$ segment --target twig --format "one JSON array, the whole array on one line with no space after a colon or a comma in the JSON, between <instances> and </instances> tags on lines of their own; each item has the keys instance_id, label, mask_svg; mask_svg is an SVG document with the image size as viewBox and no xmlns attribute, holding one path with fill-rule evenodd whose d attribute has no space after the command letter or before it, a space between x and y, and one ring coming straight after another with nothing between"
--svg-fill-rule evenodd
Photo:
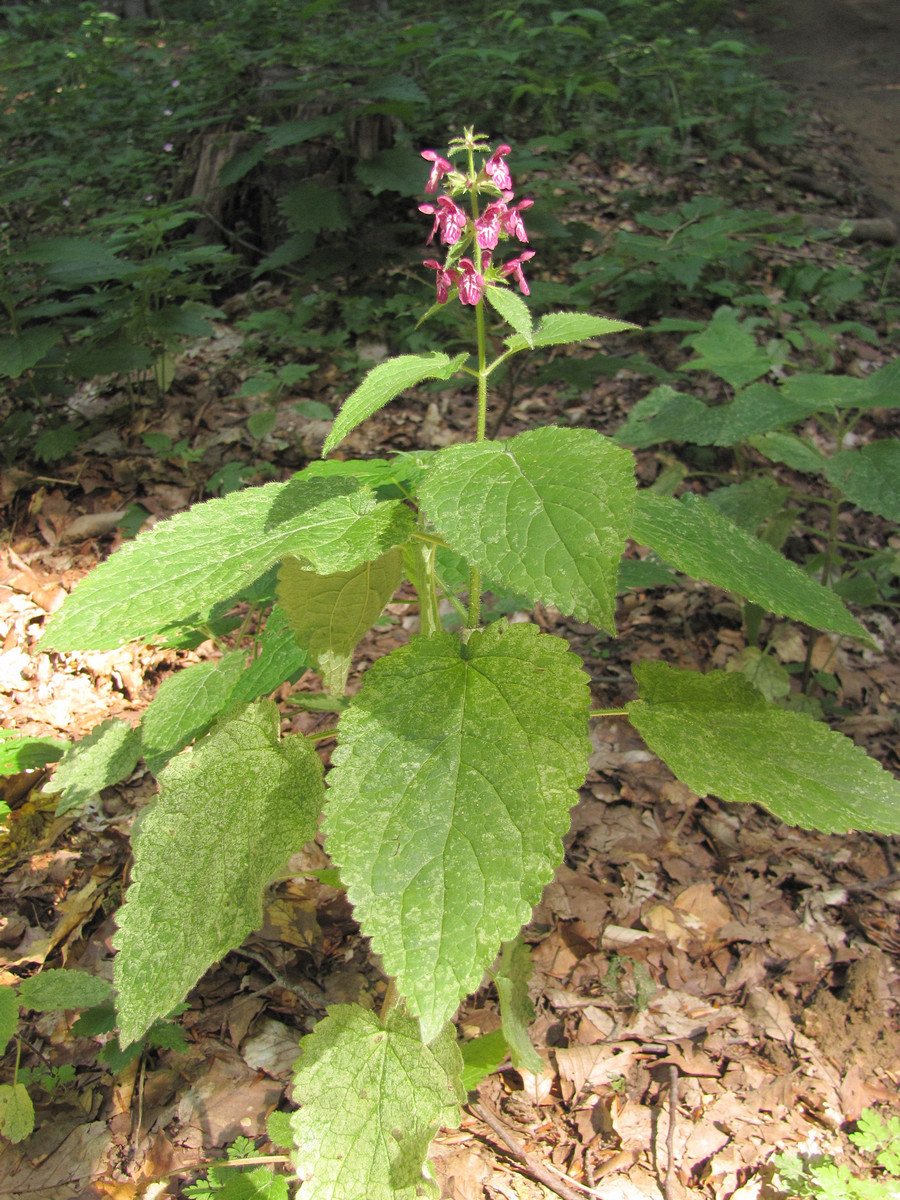
<instances>
[{"instance_id":1,"label":"twig","mask_svg":"<svg viewBox=\"0 0 900 1200\"><path fill-rule=\"evenodd\" d=\"M505 1145L511 1157L518 1161L535 1180L554 1192L564 1200L583 1200L583 1195L600 1198L600 1193L573 1180L554 1169L550 1169L530 1156L500 1119L484 1105L478 1102L468 1105L470 1111L493 1130ZM563 1180L568 1180L577 1187L577 1191Z\"/></svg>"},{"instance_id":2,"label":"twig","mask_svg":"<svg viewBox=\"0 0 900 1200\"><path fill-rule=\"evenodd\" d=\"M674 1146L676 1123L676 1113L678 1101L678 1067L673 1063L669 1063L669 1093L668 1097L669 1111L669 1118L666 1141L667 1155L666 1171L663 1188L665 1200L674 1200L673 1190L675 1157L674 1152Z\"/></svg>"}]
</instances>

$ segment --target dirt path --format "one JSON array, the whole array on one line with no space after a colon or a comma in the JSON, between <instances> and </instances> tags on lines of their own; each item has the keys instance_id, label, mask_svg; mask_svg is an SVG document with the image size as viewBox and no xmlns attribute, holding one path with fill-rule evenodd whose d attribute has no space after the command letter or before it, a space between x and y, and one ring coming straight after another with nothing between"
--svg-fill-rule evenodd
<instances>
[{"instance_id":1,"label":"dirt path","mask_svg":"<svg viewBox=\"0 0 900 1200\"><path fill-rule=\"evenodd\" d=\"M817 109L847 131L852 151L860 169L861 181L871 193L878 214L900 220L900 2L896 0L783 0L751 15L751 24L760 42L772 49L765 62L772 75L790 90L801 93Z\"/></svg>"}]
</instances>

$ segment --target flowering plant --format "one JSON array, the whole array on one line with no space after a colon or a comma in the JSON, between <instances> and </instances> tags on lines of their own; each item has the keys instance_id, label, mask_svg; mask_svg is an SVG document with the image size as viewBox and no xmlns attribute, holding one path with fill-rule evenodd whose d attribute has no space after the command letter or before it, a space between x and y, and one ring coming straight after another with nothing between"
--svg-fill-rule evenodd
<instances>
[{"instance_id":1,"label":"flowering plant","mask_svg":"<svg viewBox=\"0 0 900 1200\"><path fill-rule=\"evenodd\" d=\"M465 1060L492 1069L486 1049L458 1044L452 1020L460 1001L490 975L499 997L504 1045L519 1071L541 1071L543 1064L527 1036L529 952L519 932L562 858L562 839L588 767L590 718L627 719L692 791L764 804L791 824L900 832L900 784L848 740L799 713L770 704L742 674L685 671L657 661L634 666L638 697L619 710L591 708L588 676L567 643L529 623L482 622L482 587L508 590L614 633L620 565L629 536L672 564L773 611L849 637L868 636L837 597L691 493L680 500L636 488L633 455L592 429L546 427L496 441L485 437L489 377L510 356L633 328L624 322L577 312L552 312L533 322L522 266L532 250L494 264L500 245L525 241L526 199L514 204L507 153L469 130L443 154L424 152L431 169L423 208L448 255L435 269L438 305L457 297L475 312L475 353L400 356L373 368L337 415L319 461L290 478L194 506L122 547L81 584L51 622L45 642L54 650L109 649L127 639L230 637L221 659L187 668L161 687L137 731L126 721L108 721L66 754L55 777L64 810L131 773L140 755L159 777L160 793L135 837L132 882L117 917L115 978L121 1045L130 1044L183 1000L201 974L262 925L265 887L318 831L388 980L378 1013L361 1004L333 1005L301 1043L289 1129L302 1200L406 1200L438 1194L425 1157L434 1132L459 1120ZM474 440L384 460L346 461L326 457L362 422L409 387L458 374L477 382ZM420 633L366 670L356 694L345 695L355 647L406 578L418 596ZM328 695L293 692L293 700L336 714L323 736L292 732L269 695L311 667ZM512 330L489 363L484 314L488 302ZM236 603L248 610L236 639L223 617ZM316 739L334 740L327 786ZM447 608L459 628L443 628Z\"/></svg>"}]
</instances>

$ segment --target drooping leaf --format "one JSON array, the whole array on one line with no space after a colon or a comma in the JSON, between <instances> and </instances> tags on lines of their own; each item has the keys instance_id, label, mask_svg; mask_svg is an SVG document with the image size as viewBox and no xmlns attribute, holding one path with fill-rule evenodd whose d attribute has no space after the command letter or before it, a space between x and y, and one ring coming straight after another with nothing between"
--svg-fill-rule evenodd
<instances>
[{"instance_id":1,"label":"drooping leaf","mask_svg":"<svg viewBox=\"0 0 900 1200\"><path fill-rule=\"evenodd\" d=\"M262 892L271 876L314 835L323 797L322 764L311 745L300 734L281 738L279 712L273 702L262 701L224 717L193 749L171 760L160 776L161 795L144 819L136 844L131 886L118 916L116 980L122 1046L142 1036L150 1026L182 1000L203 972L262 923Z\"/></svg>"},{"instance_id":2,"label":"drooping leaf","mask_svg":"<svg viewBox=\"0 0 900 1200\"><path fill-rule=\"evenodd\" d=\"M829 460L808 440L790 432L774 431L764 434L748 438L749 443L770 461L783 463L793 469L804 473L815 474L823 472Z\"/></svg>"},{"instance_id":3,"label":"drooping leaf","mask_svg":"<svg viewBox=\"0 0 900 1200\"><path fill-rule=\"evenodd\" d=\"M0 337L0 377L7 377L17 379L27 370L36 365L52 348L61 337L61 327L55 324L27 327L16 335Z\"/></svg>"},{"instance_id":4,"label":"drooping leaf","mask_svg":"<svg viewBox=\"0 0 900 1200\"><path fill-rule=\"evenodd\" d=\"M509 1049L501 1028L488 1034L473 1038L469 1041L458 1044L463 1059L462 1084L467 1092L474 1091L482 1080L498 1068L506 1057Z\"/></svg>"},{"instance_id":5,"label":"drooping leaf","mask_svg":"<svg viewBox=\"0 0 900 1200\"><path fill-rule=\"evenodd\" d=\"M18 1143L28 1137L34 1130L35 1119L33 1104L24 1083L0 1084L0 1135L13 1143Z\"/></svg>"},{"instance_id":6,"label":"drooping leaf","mask_svg":"<svg viewBox=\"0 0 900 1200\"><path fill-rule=\"evenodd\" d=\"M303 556L322 572L348 569L406 540L413 526L412 512L397 502L379 503L370 490L351 478L317 478L300 473L293 480L240 491L201 504L158 524L125 545L86 577L51 621L44 646L60 650L115 648L122 641L144 637L193 621L199 624L212 607L229 601L289 552Z\"/></svg>"},{"instance_id":7,"label":"drooping leaf","mask_svg":"<svg viewBox=\"0 0 900 1200\"><path fill-rule=\"evenodd\" d=\"M510 350L517 351L528 348L574 343L639 327L629 322L577 312L556 312L547 314L542 318L530 341L519 332L506 339L506 345Z\"/></svg>"},{"instance_id":8,"label":"drooping leaf","mask_svg":"<svg viewBox=\"0 0 900 1200\"><path fill-rule=\"evenodd\" d=\"M71 744L60 739L48 737L29 737L17 736L13 730L0 729L0 775L7 775L35 769L61 759L66 749Z\"/></svg>"},{"instance_id":9,"label":"drooping leaf","mask_svg":"<svg viewBox=\"0 0 900 1200\"><path fill-rule=\"evenodd\" d=\"M227 706L245 663L245 655L240 651L233 651L216 661L196 663L174 674L161 684L153 700L146 709L141 724L142 751L148 770L157 775L166 762L207 729L212 722Z\"/></svg>"},{"instance_id":10,"label":"drooping leaf","mask_svg":"<svg viewBox=\"0 0 900 1200\"><path fill-rule=\"evenodd\" d=\"M692 493L686 493L679 501L644 489L639 493L632 531L635 540L652 549L683 572L735 593L777 615L787 616L818 628L867 639L867 632L848 612L839 597L804 574L797 566L717 512L709 503Z\"/></svg>"},{"instance_id":11,"label":"drooping leaf","mask_svg":"<svg viewBox=\"0 0 900 1200\"><path fill-rule=\"evenodd\" d=\"M112 989L107 980L80 970L68 969L52 969L43 971L23 981L19 988L19 1000L22 1005L40 1012L92 1007L109 999Z\"/></svg>"},{"instance_id":12,"label":"drooping leaf","mask_svg":"<svg viewBox=\"0 0 900 1200\"><path fill-rule=\"evenodd\" d=\"M305 568L300 560L289 556L284 560L279 577L279 602L299 643L322 678L325 691L343 693L355 647L380 614L399 586L402 578L403 548L396 547L372 562L362 564L350 571L327 575L320 575Z\"/></svg>"},{"instance_id":13,"label":"drooping leaf","mask_svg":"<svg viewBox=\"0 0 900 1200\"><path fill-rule=\"evenodd\" d=\"M896 522L900 521L900 442L896 439L884 439L855 448L840 451L828 460L824 470L827 479L853 503L864 509Z\"/></svg>"},{"instance_id":14,"label":"drooping leaf","mask_svg":"<svg viewBox=\"0 0 900 1200\"><path fill-rule=\"evenodd\" d=\"M0 1056L4 1053L7 1045L15 1031L18 1019L18 997L16 992L11 986L0 986Z\"/></svg>"},{"instance_id":15,"label":"drooping leaf","mask_svg":"<svg viewBox=\"0 0 900 1200\"><path fill-rule=\"evenodd\" d=\"M119 782L131 774L141 754L141 737L139 729L134 728L124 719L111 718L93 729L88 735L70 747L56 768L53 780L46 790L62 792L56 811L60 815L85 804L102 789Z\"/></svg>"},{"instance_id":16,"label":"drooping leaf","mask_svg":"<svg viewBox=\"0 0 900 1200\"><path fill-rule=\"evenodd\" d=\"M528 985L532 972L531 951L520 935L503 945L499 972L494 977L500 1003L503 1035L509 1047L512 1062L515 1067L540 1075L544 1068L544 1062L533 1046L526 1027L535 1017L533 1005L528 994Z\"/></svg>"},{"instance_id":17,"label":"drooping leaf","mask_svg":"<svg viewBox=\"0 0 900 1200\"><path fill-rule=\"evenodd\" d=\"M704 675L658 662L640 664L633 669L640 688L640 699L627 705L630 719L649 746L689 788L701 795L714 794L725 800L761 803L785 823L828 832L867 830L890 834L900 832L900 782L848 738L831 730L808 715L772 706L741 674L714 671Z\"/></svg>"},{"instance_id":18,"label":"drooping leaf","mask_svg":"<svg viewBox=\"0 0 900 1200\"><path fill-rule=\"evenodd\" d=\"M394 1007L383 1024L374 1014L356 1005L334 1005L301 1044L302 1053L294 1078L294 1098L301 1106L291 1117L294 1145L293 1161L303 1181L302 1194L310 1200L415 1200L438 1196L439 1188L426 1173L425 1160L430 1143L441 1126L455 1128L459 1122L459 1104L466 1098L458 1082L462 1065L452 1025L442 1025L429 1045L423 1042L416 1022Z\"/></svg>"},{"instance_id":19,"label":"drooping leaf","mask_svg":"<svg viewBox=\"0 0 900 1200\"><path fill-rule=\"evenodd\" d=\"M363 928L429 1040L454 1013L461 997L477 987L500 942L515 936L559 862L561 837L586 770L586 675L561 640L540 634L535 626L496 623L463 643L449 633L417 638L368 669L361 689L341 718L341 740L334 754L325 821L328 848Z\"/></svg>"},{"instance_id":20,"label":"drooping leaf","mask_svg":"<svg viewBox=\"0 0 900 1200\"><path fill-rule=\"evenodd\" d=\"M460 366L467 356L460 354L452 358L443 353L433 352L427 355L407 355L391 358L371 369L360 385L344 402L324 443L322 453L323 458L338 446L351 431L404 390L414 386L424 379L448 379Z\"/></svg>"},{"instance_id":21,"label":"drooping leaf","mask_svg":"<svg viewBox=\"0 0 900 1200\"><path fill-rule=\"evenodd\" d=\"M635 492L632 456L592 430L545 427L505 440L453 445L442 450L420 486L419 498L426 514L449 545L496 583L612 631L614 627L617 570L631 522Z\"/></svg>"},{"instance_id":22,"label":"drooping leaf","mask_svg":"<svg viewBox=\"0 0 900 1200\"><path fill-rule=\"evenodd\" d=\"M533 323L531 313L524 301L515 291L502 287L488 287L485 291L484 295L491 305L499 314L530 346L532 342Z\"/></svg>"}]
</instances>

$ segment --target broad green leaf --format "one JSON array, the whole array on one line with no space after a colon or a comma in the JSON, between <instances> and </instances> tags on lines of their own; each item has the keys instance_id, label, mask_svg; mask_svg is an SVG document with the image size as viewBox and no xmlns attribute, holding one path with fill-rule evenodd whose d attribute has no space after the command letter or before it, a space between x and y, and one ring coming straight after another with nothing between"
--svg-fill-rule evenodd
<instances>
[{"instance_id":1,"label":"broad green leaf","mask_svg":"<svg viewBox=\"0 0 900 1200\"><path fill-rule=\"evenodd\" d=\"M0 1056L4 1053L6 1048L16 1029L18 1018L18 997L16 991L10 986L0 986Z\"/></svg>"},{"instance_id":2,"label":"broad green leaf","mask_svg":"<svg viewBox=\"0 0 900 1200\"><path fill-rule=\"evenodd\" d=\"M14 774L29 770L33 770L50 763L58 761L71 743L51 737L26 737L18 736L11 730L0 729L0 775Z\"/></svg>"},{"instance_id":3,"label":"broad green leaf","mask_svg":"<svg viewBox=\"0 0 900 1200\"><path fill-rule=\"evenodd\" d=\"M763 653L757 646L746 646L726 662L726 672L740 672L770 703L791 695L791 677L787 670L773 655Z\"/></svg>"},{"instance_id":4,"label":"broad green leaf","mask_svg":"<svg viewBox=\"0 0 900 1200\"><path fill-rule=\"evenodd\" d=\"M59 287L74 288L87 284L126 279L136 273L137 268L130 262L120 259L104 244L85 238L59 236L34 240L26 249L16 256L23 261L43 263L43 276L51 283Z\"/></svg>"},{"instance_id":5,"label":"broad green leaf","mask_svg":"<svg viewBox=\"0 0 900 1200\"><path fill-rule=\"evenodd\" d=\"M441 450L419 488L422 507L448 545L498 584L614 631L617 572L631 521L635 492L632 456L592 430L545 427L504 440L454 445Z\"/></svg>"},{"instance_id":6,"label":"broad green leaf","mask_svg":"<svg viewBox=\"0 0 900 1200\"><path fill-rule=\"evenodd\" d=\"M886 439L855 448L840 451L828 460L824 469L825 477L855 505L895 522L900 521L900 440Z\"/></svg>"},{"instance_id":7,"label":"broad green leaf","mask_svg":"<svg viewBox=\"0 0 900 1200\"><path fill-rule=\"evenodd\" d=\"M403 549L396 547L379 558L348 571L329 575L320 575L305 568L301 561L289 556L284 560L279 577L279 602L301 647L308 653L311 662L321 677L326 691L343 694L354 648L380 614L399 586L402 578Z\"/></svg>"},{"instance_id":8,"label":"broad green leaf","mask_svg":"<svg viewBox=\"0 0 900 1200\"><path fill-rule=\"evenodd\" d=\"M804 473L815 474L823 472L827 464L828 460L812 443L798 435L788 432L770 432L763 435L753 436L748 439L749 443L770 461L783 463L793 469Z\"/></svg>"},{"instance_id":9,"label":"broad green leaf","mask_svg":"<svg viewBox=\"0 0 900 1200\"><path fill-rule=\"evenodd\" d=\"M21 1142L33 1132L35 1121L33 1104L25 1086L20 1083L0 1085L0 1135L13 1143Z\"/></svg>"},{"instance_id":10,"label":"broad green leaf","mask_svg":"<svg viewBox=\"0 0 900 1200\"><path fill-rule=\"evenodd\" d=\"M629 322L577 312L557 312L544 315L530 341L519 332L506 339L506 345L512 352L528 348L574 343L639 327Z\"/></svg>"},{"instance_id":11,"label":"broad green leaf","mask_svg":"<svg viewBox=\"0 0 900 1200\"><path fill-rule=\"evenodd\" d=\"M815 411L825 411L836 408L855 408L866 409L875 407L892 408L900 407L900 361L894 361L873 372L863 380L843 375L797 374L785 380L781 390L790 400L815 406Z\"/></svg>"},{"instance_id":12,"label":"broad green leaf","mask_svg":"<svg viewBox=\"0 0 900 1200\"><path fill-rule=\"evenodd\" d=\"M25 1007L42 1012L92 1007L109 999L112 989L107 980L83 971L64 969L54 969L43 971L23 981L19 989L19 1002Z\"/></svg>"},{"instance_id":13,"label":"broad green leaf","mask_svg":"<svg viewBox=\"0 0 900 1200\"><path fill-rule=\"evenodd\" d=\"M297 119L279 124L271 129L268 136L269 146L275 149L298 144L307 140L332 133L341 126L341 115L332 115Z\"/></svg>"},{"instance_id":14,"label":"broad green leaf","mask_svg":"<svg viewBox=\"0 0 900 1200\"><path fill-rule=\"evenodd\" d=\"M266 1133L269 1140L276 1147L287 1149L293 1145L293 1139L291 1125L291 1113L278 1111L276 1110L269 1115L266 1122Z\"/></svg>"},{"instance_id":15,"label":"broad green leaf","mask_svg":"<svg viewBox=\"0 0 900 1200\"><path fill-rule=\"evenodd\" d=\"M245 665L245 655L240 651L234 651L213 662L196 663L176 673L162 683L154 699L146 709L141 724L142 749L147 768L156 775L165 763L205 730L227 705Z\"/></svg>"},{"instance_id":16,"label":"broad green leaf","mask_svg":"<svg viewBox=\"0 0 900 1200\"><path fill-rule=\"evenodd\" d=\"M484 294L491 305L499 314L526 342L530 346L532 342L533 323L531 313L527 305L515 291L502 287L487 287Z\"/></svg>"},{"instance_id":17,"label":"broad green leaf","mask_svg":"<svg viewBox=\"0 0 900 1200\"><path fill-rule=\"evenodd\" d=\"M131 887L117 916L115 976L122 1046L137 1039L184 998L203 972L263 923L263 886L314 835L323 797L322 764L311 744L298 734L281 738L278 708L271 701L262 701L225 717L189 751L171 760L160 776L160 796L143 821L135 846Z\"/></svg>"},{"instance_id":18,"label":"broad green leaf","mask_svg":"<svg viewBox=\"0 0 900 1200\"><path fill-rule=\"evenodd\" d=\"M131 726L127 720L111 718L95 728L85 737L70 747L56 768L53 780L45 790L62 793L55 812L59 815L85 804L102 789L119 782L131 774L141 754L141 739L140 730Z\"/></svg>"},{"instance_id":19,"label":"broad green leaf","mask_svg":"<svg viewBox=\"0 0 900 1200\"><path fill-rule=\"evenodd\" d=\"M614 432L613 440L618 444L640 449L666 442L704 444L697 439L705 435L705 426L710 410L706 404L692 396L678 392L668 384L662 384L637 401L630 410L627 421Z\"/></svg>"},{"instance_id":20,"label":"broad green leaf","mask_svg":"<svg viewBox=\"0 0 900 1200\"><path fill-rule=\"evenodd\" d=\"M307 655L298 645L282 609L275 604L267 619L262 634L258 639L257 654L240 676L230 698L232 703L250 703L273 692L285 682L294 682L308 667Z\"/></svg>"},{"instance_id":21,"label":"broad green leaf","mask_svg":"<svg viewBox=\"0 0 900 1200\"><path fill-rule=\"evenodd\" d=\"M288 483L275 483L240 491L206 502L157 525L117 551L82 582L51 621L44 648L62 650L114 648L123 641L149 636L192 621L200 625L212 607L229 601L288 553L305 556L316 569L327 573L351 568L406 540L415 524L411 512L399 502L379 503L372 492L352 478L317 478L301 473Z\"/></svg>"},{"instance_id":22,"label":"broad green leaf","mask_svg":"<svg viewBox=\"0 0 900 1200\"><path fill-rule=\"evenodd\" d=\"M715 490L707 498L708 502L722 515L750 533L755 533L766 520L784 511L791 496L791 490L781 486L770 476L760 476Z\"/></svg>"},{"instance_id":23,"label":"broad green leaf","mask_svg":"<svg viewBox=\"0 0 900 1200\"><path fill-rule=\"evenodd\" d=\"M774 707L741 675L715 671L703 675L657 662L634 667L641 698L628 704L629 717L649 747L667 763L679 779L699 795L714 794L727 801L761 803L785 823L828 832L845 832L851 829L891 834L900 832L900 782L852 742L807 715Z\"/></svg>"},{"instance_id":24,"label":"broad green leaf","mask_svg":"<svg viewBox=\"0 0 900 1200\"><path fill-rule=\"evenodd\" d=\"M740 324L734 310L722 309L717 312L708 326L703 332L690 339L690 343L700 356L685 364L684 370L709 370L737 389L768 373L773 364L771 357L758 347L752 334Z\"/></svg>"},{"instance_id":25,"label":"broad green leaf","mask_svg":"<svg viewBox=\"0 0 900 1200\"><path fill-rule=\"evenodd\" d=\"M371 487L380 500L400 498L408 499L413 496L436 451L422 450L411 452L401 452L389 460L379 458L363 460L346 460L334 459L313 461L304 468L304 475L327 477L338 476L350 476Z\"/></svg>"},{"instance_id":26,"label":"broad green leaf","mask_svg":"<svg viewBox=\"0 0 900 1200\"><path fill-rule=\"evenodd\" d=\"M334 1005L301 1044L302 1053L295 1070L293 1098L301 1107L291 1116L294 1144L293 1162L301 1178L304 1200L413 1200L438 1196L439 1188L426 1173L425 1162L429 1144L441 1126L455 1128L459 1122L459 1105L466 1097L457 1081L463 1067L451 1025L442 1025L429 1045L423 1043L416 1021L394 1007L383 1024L374 1014L356 1005Z\"/></svg>"},{"instance_id":27,"label":"broad green leaf","mask_svg":"<svg viewBox=\"0 0 900 1200\"><path fill-rule=\"evenodd\" d=\"M461 1079L462 1085L466 1092L474 1091L482 1080L498 1068L506 1057L509 1049L502 1030L498 1029L488 1034L474 1038L469 1041L458 1043L464 1064Z\"/></svg>"},{"instance_id":28,"label":"broad green leaf","mask_svg":"<svg viewBox=\"0 0 900 1200\"><path fill-rule=\"evenodd\" d=\"M505 1040L509 1047L512 1063L518 1069L523 1069L539 1075L543 1072L545 1063L533 1046L526 1027L535 1018L534 1008L528 994L528 985L532 972L532 963L530 949L519 934L515 940L504 943L501 954L500 970L494 977L500 1003L502 1030Z\"/></svg>"},{"instance_id":29,"label":"broad green leaf","mask_svg":"<svg viewBox=\"0 0 900 1200\"><path fill-rule=\"evenodd\" d=\"M323 458L337 447L351 431L403 391L426 379L448 379L468 357L462 353L452 358L443 353L433 352L427 355L405 355L389 359L370 370L361 384L345 401L323 446L322 454Z\"/></svg>"},{"instance_id":30,"label":"broad green leaf","mask_svg":"<svg viewBox=\"0 0 900 1200\"><path fill-rule=\"evenodd\" d=\"M342 716L340 744L334 753L325 820L327 844L363 929L429 1040L456 1011L460 998L476 988L502 941L515 936L559 863L561 840L586 769L587 682L579 661L560 639L540 634L535 625L512 625L499 621L463 643L449 633L418 637L368 669L360 690Z\"/></svg>"},{"instance_id":31,"label":"broad green leaf","mask_svg":"<svg viewBox=\"0 0 900 1200\"><path fill-rule=\"evenodd\" d=\"M649 547L681 571L737 594L775 614L786 616L818 628L869 640L866 631L848 612L839 597L807 576L794 564L720 514L706 500L687 492L680 500L659 496L647 489L639 493L631 536L641 544Z\"/></svg>"},{"instance_id":32,"label":"broad green leaf","mask_svg":"<svg viewBox=\"0 0 900 1200\"><path fill-rule=\"evenodd\" d=\"M26 371L40 362L62 336L62 330L57 324L28 327L15 336L8 335L0 338L0 377L4 376L17 379Z\"/></svg>"}]
</instances>

